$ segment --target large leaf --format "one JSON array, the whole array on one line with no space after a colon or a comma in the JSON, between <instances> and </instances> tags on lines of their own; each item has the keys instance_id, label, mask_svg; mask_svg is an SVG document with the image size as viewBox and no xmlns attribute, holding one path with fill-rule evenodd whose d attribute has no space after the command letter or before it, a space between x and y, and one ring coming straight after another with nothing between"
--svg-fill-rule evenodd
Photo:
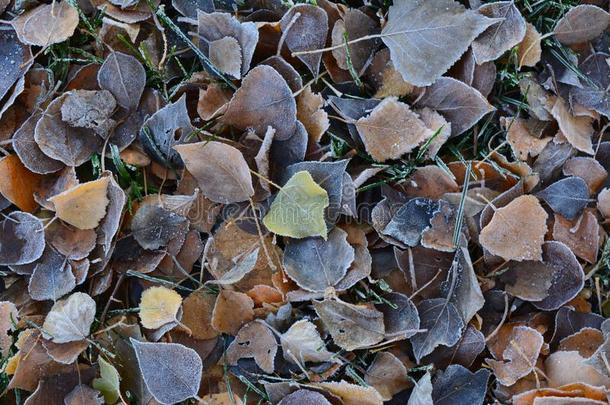
<instances>
[{"instance_id":1,"label":"large leaf","mask_svg":"<svg viewBox=\"0 0 610 405\"><path fill-rule=\"evenodd\" d=\"M347 241L347 234L339 228L334 228L330 233L327 240L320 238L309 238L300 240L290 241L284 251L284 265L286 274L298 284L303 289L314 292L324 292L327 288L335 286L345 275L354 258L354 249Z\"/></svg>"},{"instance_id":2,"label":"large leaf","mask_svg":"<svg viewBox=\"0 0 610 405\"><path fill-rule=\"evenodd\" d=\"M21 42L25 44L46 47L66 40L73 35L79 21L79 16L77 10L67 1L50 4L43 4L24 13L11 22Z\"/></svg>"},{"instance_id":3,"label":"large leaf","mask_svg":"<svg viewBox=\"0 0 610 405\"><path fill-rule=\"evenodd\" d=\"M586 4L581 4L569 10L557 23L553 32L556 39L561 42L568 45L587 42L597 37L605 31L610 23L610 13L597 6Z\"/></svg>"},{"instance_id":4,"label":"large leaf","mask_svg":"<svg viewBox=\"0 0 610 405\"><path fill-rule=\"evenodd\" d=\"M53 203L57 216L64 221L82 230L91 229L97 227L102 219L106 214L106 208L109 202L107 195L108 185L110 181L110 177L103 177L97 180L81 184L54 196L48 200Z\"/></svg>"},{"instance_id":5,"label":"large leaf","mask_svg":"<svg viewBox=\"0 0 610 405\"><path fill-rule=\"evenodd\" d=\"M204 196L213 201L223 203L232 203L248 200L254 193L250 171L248 165L240 151L232 146L217 141L201 142L174 146L185 162L187 169L197 180Z\"/></svg>"},{"instance_id":6,"label":"large leaf","mask_svg":"<svg viewBox=\"0 0 610 405\"><path fill-rule=\"evenodd\" d=\"M202 376L202 359L195 351L180 344L170 343L146 343L130 338L135 352L139 368L148 389L157 401L163 404L173 404L197 396Z\"/></svg>"},{"instance_id":7,"label":"large leaf","mask_svg":"<svg viewBox=\"0 0 610 405\"><path fill-rule=\"evenodd\" d=\"M267 214L263 219L263 223L270 231L283 236L289 236L295 238L302 238L314 236L327 237L327 228L324 219L324 209L328 207L329 201L327 192L315 182L309 172L301 171L294 174L286 184L280 189Z\"/></svg>"},{"instance_id":8,"label":"large leaf","mask_svg":"<svg viewBox=\"0 0 610 405\"><path fill-rule=\"evenodd\" d=\"M432 84L452 66L468 48L473 40L495 21L465 7L453 0L401 0L394 3L389 10L388 21L381 33L382 39L391 51L391 59L395 68L400 72L405 81L418 86L426 86Z\"/></svg>"}]
</instances>

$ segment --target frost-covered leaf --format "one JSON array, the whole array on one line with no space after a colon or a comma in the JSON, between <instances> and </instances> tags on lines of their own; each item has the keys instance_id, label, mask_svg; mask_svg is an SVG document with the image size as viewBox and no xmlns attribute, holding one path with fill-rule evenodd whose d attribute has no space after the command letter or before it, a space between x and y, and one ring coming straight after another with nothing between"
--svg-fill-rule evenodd
<instances>
[{"instance_id":1,"label":"frost-covered leaf","mask_svg":"<svg viewBox=\"0 0 610 405\"><path fill-rule=\"evenodd\" d=\"M24 212L16 211L9 214L0 224L0 265L21 265L31 263L38 259L42 256L45 246L45 236L42 222L34 216Z\"/></svg>"},{"instance_id":2,"label":"frost-covered leaf","mask_svg":"<svg viewBox=\"0 0 610 405\"><path fill-rule=\"evenodd\" d=\"M544 342L542 335L536 330L526 326L517 326L513 330L509 338L505 349L502 354L503 361L488 359L486 361L492 369L497 379L504 385L511 386L519 379L525 376L534 370L541 349Z\"/></svg>"},{"instance_id":3,"label":"frost-covered leaf","mask_svg":"<svg viewBox=\"0 0 610 405\"><path fill-rule=\"evenodd\" d=\"M21 42L25 44L46 47L66 40L72 36L79 22L79 16L77 10L67 1L61 1L57 3L44 4L27 11L10 22L15 30Z\"/></svg>"},{"instance_id":4,"label":"frost-covered leaf","mask_svg":"<svg viewBox=\"0 0 610 405\"><path fill-rule=\"evenodd\" d=\"M147 388L156 400L163 404L172 404L186 400L197 395L201 381L202 371L202 360L196 351L180 344L172 343L145 343L129 338L134 349L138 365Z\"/></svg>"},{"instance_id":5,"label":"frost-covered leaf","mask_svg":"<svg viewBox=\"0 0 610 405\"><path fill-rule=\"evenodd\" d=\"M447 77L442 77L437 80L429 87L427 87L423 97L417 101L417 106L428 107L439 112L445 119L451 123L451 130L452 136L460 135L477 123L485 115L495 109L478 90L458 80Z\"/></svg>"},{"instance_id":6,"label":"frost-covered leaf","mask_svg":"<svg viewBox=\"0 0 610 405\"><path fill-rule=\"evenodd\" d=\"M146 328L151 329L157 329L169 323L177 321L177 315L182 303L182 299L180 295L173 290L160 286L155 286L145 290L142 294L139 306L139 314L142 325Z\"/></svg>"},{"instance_id":7,"label":"frost-covered leaf","mask_svg":"<svg viewBox=\"0 0 610 405\"><path fill-rule=\"evenodd\" d=\"M100 405L104 404L104 400L101 396L100 392L86 385L81 384L76 386L64 399L64 405Z\"/></svg>"},{"instance_id":8,"label":"frost-covered leaf","mask_svg":"<svg viewBox=\"0 0 610 405\"><path fill-rule=\"evenodd\" d=\"M170 103L156 112L144 122L139 134L139 138L145 150L153 159L163 166L173 168L182 168L184 165L177 150L174 146L187 138L195 130L191 123L186 104L186 97L182 96L179 100L174 103Z\"/></svg>"},{"instance_id":9,"label":"frost-covered leaf","mask_svg":"<svg viewBox=\"0 0 610 405\"><path fill-rule=\"evenodd\" d=\"M253 68L242 81L242 85L234 95L222 119L225 123L243 130L252 128L258 133L264 133L268 126L272 126L276 131L277 140L286 140L294 134L296 129L296 103L291 91L283 77L274 68L264 65Z\"/></svg>"},{"instance_id":10,"label":"frost-covered leaf","mask_svg":"<svg viewBox=\"0 0 610 405\"><path fill-rule=\"evenodd\" d=\"M101 88L110 91L120 106L128 110L134 110L138 105L146 83L146 73L144 68L140 62L134 57L120 52L111 52L106 58L97 75L97 80Z\"/></svg>"},{"instance_id":11,"label":"frost-covered leaf","mask_svg":"<svg viewBox=\"0 0 610 405\"><path fill-rule=\"evenodd\" d=\"M276 234L298 238L318 236L327 237L327 228L324 219L324 210L329 204L329 197L327 192L315 182L310 173L306 171L299 171L292 176L285 185L281 188L273 202L267 215L263 218L263 222L268 229Z\"/></svg>"},{"instance_id":12,"label":"frost-covered leaf","mask_svg":"<svg viewBox=\"0 0 610 405\"><path fill-rule=\"evenodd\" d=\"M516 198L505 206L496 210L491 220L481 231L479 240L482 246L493 254L501 257L506 260L513 260L517 261L542 259L542 246L547 229L546 221L548 216L540 204L537 198L531 195L525 195Z\"/></svg>"},{"instance_id":13,"label":"frost-covered leaf","mask_svg":"<svg viewBox=\"0 0 610 405\"><path fill-rule=\"evenodd\" d=\"M389 159L396 159L416 148L433 136L434 132L426 126L419 116L410 109L408 105L398 101L396 97L388 97L375 107L370 114L359 119L355 124L367 151L376 161L383 162Z\"/></svg>"},{"instance_id":14,"label":"frost-covered leaf","mask_svg":"<svg viewBox=\"0 0 610 405\"><path fill-rule=\"evenodd\" d=\"M287 245L284 252L284 265L286 274L305 290L315 292L324 292L327 288L335 286L345 275L355 256L354 248L347 241L347 234L339 228L335 228L329 233L327 241L319 237L290 241Z\"/></svg>"},{"instance_id":15,"label":"frost-covered leaf","mask_svg":"<svg viewBox=\"0 0 610 405\"><path fill-rule=\"evenodd\" d=\"M410 386L411 381L408 375L407 369L400 359L389 352L378 352L375 356L365 375L365 382L377 390L384 400L389 401L398 393L406 389Z\"/></svg>"},{"instance_id":16,"label":"frost-covered leaf","mask_svg":"<svg viewBox=\"0 0 610 405\"><path fill-rule=\"evenodd\" d=\"M481 369L474 373L471 372L466 368L460 365L451 365L436 378L433 384L433 390L432 397L435 405L451 405L460 404L483 405L487 389L487 385L490 374L489 370Z\"/></svg>"},{"instance_id":17,"label":"frost-covered leaf","mask_svg":"<svg viewBox=\"0 0 610 405\"><path fill-rule=\"evenodd\" d=\"M557 23L553 31L555 38L562 43L567 45L576 44L587 42L597 37L605 31L610 23L610 13L601 8L591 4L581 4L569 10Z\"/></svg>"},{"instance_id":18,"label":"frost-covered leaf","mask_svg":"<svg viewBox=\"0 0 610 405\"><path fill-rule=\"evenodd\" d=\"M409 338L418 332L420 324L420 320L417 308L408 296L397 292L391 292L384 296L385 303L376 307L384 314L384 322L386 335L388 338L401 337Z\"/></svg>"},{"instance_id":19,"label":"frost-covered leaf","mask_svg":"<svg viewBox=\"0 0 610 405\"><path fill-rule=\"evenodd\" d=\"M316 312L321 319L333 338L333 341L340 347L349 351L367 347L375 344L383 340L385 332L382 313L374 309L342 302L338 301L325 300L320 302L314 301L313 305Z\"/></svg>"},{"instance_id":20,"label":"frost-covered leaf","mask_svg":"<svg viewBox=\"0 0 610 405\"><path fill-rule=\"evenodd\" d=\"M254 321L247 324L240 329L235 339L229 346L226 351L227 361L234 366L240 358L253 358L258 366L267 373L273 373L275 368L274 362L278 347L274 333L263 323L258 321Z\"/></svg>"},{"instance_id":21,"label":"frost-covered leaf","mask_svg":"<svg viewBox=\"0 0 610 405\"><path fill-rule=\"evenodd\" d=\"M579 177L574 176L562 179L550 185L536 195L544 200L555 212L570 220L575 219L582 211L590 201L588 187L584 180Z\"/></svg>"},{"instance_id":22,"label":"frost-covered leaf","mask_svg":"<svg viewBox=\"0 0 610 405\"><path fill-rule=\"evenodd\" d=\"M45 174L56 172L62 169L64 165L61 161L55 160L43 153L35 140L35 128L37 123L41 116L41 113L33 113L13 135L13 148L25 167L34 173Z\"/></svg>"},{"instance_id":23,"label":"frost-covered leaf","mask_svg":"<svg viewBox=\"0 0 610 405\"><path fill-rule=\"evenodd\" d=\"M94 320L96 308L95 302L88 294L77 292L64 299L56 302L53 306L45 319L43 326L44 335L56 343L64 343L82 340L86 339L89 334L91 326Z\"/></svg>"},{"instance_id":24,"label":"frost-covered leaf","mask_svg":"<svg viewBox=\"0 0 610 405\"><path fill-rule=\"evenodd\" d=\"M388 21L382 31L381 38L391 51L391 58L395 68L400 72L405 81L418 86L426 86L432 84L450 68L466 51L474 39L496 21L486 17L472 10L468 10L458 2L451 0L402 0L391 6L389 10Z\"/></svg>"},{"instance_id":25,"label":"frost-covered leaf","mask_svg":"<svg viewBox=\"0 0 610 405\"><path fill-rule=\"evenodd\" d=\"M478 65L488 61L493 61L500 57L505 52L511 49L522 41L526 32L526 22L513 1L501 1L483 4L478 10L478 12L487 17L500 20L488 28L472 42L472 51Z\"/></svg>"},{"instance_id":26,"label":"frost-covered leaf","mask_svg":"<svg viewBox=\"0 0 610 405\"><path fill-rule=\"evenodd\" d=\"M326 42L327 34L329 28L327 14L324 9L315 5L307 4L297 4L291 8L282 18L280 25L284 36L284 40L287 46L293 53L297 52L315 50L323 48ZM297 56L308 68L315 78L318 74L322 53L312 53Z\"/></svg>"},{"instance_id":27,"label":"frost-covered leaf","mask_svg":"<svg viewBox=\"0 0 610 405\"><path fill-rule=\"evenodd\" d=\"M251 197L254 193L251 175L247 163L239 150L227 144L215 141L201 142L174 146L185 162L187 169L197 180L204 195L212 201L223 203L230 203L244 201Z\"/></svg>"},{"instance_id":28,"label":"frost-covered leaf","mask_svg":"<svg viewBox=\"0 0 610 405\"><path fill-rule=\"evenodd\" d=\"M415 357L418 362L425 356L431 353L439 345L452 346L458 342L461 335L464 324L459 312L454 304L443 298L435 298L420 302L417 307L420 317L420 327L423 331L415 335L411 339Z\"/></svg>"},{"instance_id":29,"label":"frost-covered leaf","mask_svg":"<svg viewBox=\"0 0 610 405\"><path fill-rule=\"evenodd\" d=\"M425 372L427 373L417 381L409 398L407 405L427 405L433 403L432 396L433 387L432 385L431 376L429 372Z\"/></svg>"},{"instance_id":30,"label":"frost-covered leaf","mask_svg":"<svg viewBox=\"0 0 610 405\"><path fill-rule=\"evenodd\" d=\"M439 211L440 207L439 202L425 198L415 198L410 200L397 210L383 230L383 234L391 237L403 243L408 246L415 246L419 243L423 231L430 226L430 221L435 213Z\"/></svg>"},{"instance_id":31,"label":"frost-covered leaf","mask_svg":"<svg viewBox=\"0 0 610 405\"><path fill-rule=\"evenodd\" d=\"M56 300L73 290L76 285L76 279L66 258L51 247L47 246L41 257L36 261L27 267L33 266L33 269L25 272L25 274L31 274L28 286L28 290L32 298L39 301L50 300Z\"/></svg>"},{"instance_id":32,"label":"frost-covered leaf","mask_svg":"<svg viewBox=\"0 0 610 405\"><path fill-rule=\"evenodd\" d=\"M3 71L0 77L0 100L2 100L9 92L17 80L19 80L25 73L27 66L22 66L22 63L26 62L31 56L29 49L18 41L16 33L10 30L0 30L0 63L2 63Z\"/></svg>"},{"instance_id":33,"label":"frost-covered leaf","mask_svg":"<svg viewBox=\"0 0 610 405\"><path fill-rule=\"evenodd\" d=\"M184 237L188 228L188 220L184 217L173 212L152 204L146 204L138 209L131 223L131 228L134 237L140 246L148 250L154 250L168 245L172 241Z\"/></svg>"}]
</instances>

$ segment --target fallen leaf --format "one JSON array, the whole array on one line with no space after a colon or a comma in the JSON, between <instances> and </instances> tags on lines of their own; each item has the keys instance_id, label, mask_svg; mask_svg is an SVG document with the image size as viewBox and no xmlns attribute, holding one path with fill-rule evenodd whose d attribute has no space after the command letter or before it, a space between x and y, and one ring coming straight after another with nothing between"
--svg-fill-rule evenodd
<instances>
[{"instance_id":1,"label":"fallen leaf","mask_svg":"<svg viewBox=\"0 0 610 405\"><path fill-rule=\"evenodd\" d=\"M325 300L323 301L314 301L313 305L316 312L321 319L333 338L334 343L340 347L348 351L369 347L383 340L385 332L382 313L374 309L338 301Z\"/></svg>"},{"instance_id":2,"label":"fallen leaf","mask_svg":"<svg viewBox=\"0 0 610 405\"><path fill-rule=\"evenodd\" d=\"M550 100L550 112L557 122L562 133L573 148L593 156L594 152L591 138L594 132L592 125L592 118L585 116L576 116L572 114L568 108L567 103L560 97L556 97L554 101Z\"/></svg>"},{"instance_id":3,"label":"fallen leaf","mask_svg":"<svg viewBox=\"0 0 610 405\"><path fill-rule=\"evenodd\" d=\"M168 245L169 243L178 239L184 240L186 232L188 228L188 220L184 217L174 212L165 209L157 205L149 204L145 204L139 208L132 220L131 229L133 236L141 247L148 250L154 250Z\"/></svg>"},{"instance_id":4,"label":"fallen leaf","mask_svg":"<svg viewBox=\"0 0 610 405\"><path fill-rule=\"evenodd\" d=\"M57 217L79 229L92 229L97 227L106 214L106 208L109 202L107 192L110 179L106 176L99 179L78 185L48 199L54 205Z\"/></svg>"},{"instance_id":5,"label":"fallen leaf","mask_svg":"<svg viewBox=\"0 0 610 405\"><path fill-rule=\"evenodd\" d=\"M95 390L88 386L83 384L78 385L65 397L64 402L65 405L100 405L104 404L104 398L99 395L101 395L99 391Z\"/></svg>"},{"instance_id":6,"label":"fallen leaf","mask_svg":"<svg viewBox=\"0 0 610 405\"><path fill-rule=\"evenodd\" d=\"M20 265L32 263L37 260L42 256L45 246L45 236L42 222L37 218L30 214L24 212L16 211L6 216L4 220L0 223L0 265Z\"/></svg>"},{"instance_id":7,"label":"fallen leaf","mask_svg":"<svg viewBox=\"0 0 610 405\"><path fill-rule=\"evenodd\" d=\"M593 195L599 191L603 187L605 182L608 177L608 174L604 167L595 159L588 157L573 157L564 163L563 172L565 176L576 176L581 178L586 182L589 189L589 193Z\"/></svg>"},{"instance_id":8,"label":"fallen leaf","mask_svg":"<svg viewBox=\"0 0 610 405\"><path fill-rule=\"evenodd\" d=\"M309 136L309 144L314 145L319 141L329 127L330 125L328 115L323 109L325 101L323 97L320 94L312 92L311 86L307 86L304 91L301 92L297 98L297 118L305 127Z\"/></svg>"},{"instance_id":9,"label":"fallen leaf","mask_svg":"<svg viewBox=\"0 0 610 405\"><path fill-rule=\"evenodd\" d=\"M306 404L327 405L331 405L331 403L321 394L317 392L309 390L304 389L300 389L283 398L277 405L302 405Z\"/></svg>"},{"instance_id":10,"label":"fallen leaf","mask_svg":"<svg viewBox=\"0 0 610 405\"><path fill-rule=\"evenodd\" d=\"M3 357L8 357L13 340L8 333L10 331L14 331L19 320L18 311L15 305L9 301L0 301L0 352Z\"/></svg>"},{"instance_id":11,"label":"fallen leaf","mask_svg":"<svg viewBox=\"0 0 610 405\"><path fill-rule=\"evenodd\" d=\"M458 2L451 0L407 0L395 4L389 8L388 21L381 33L381 38L390 50L391 58L395 68L400 72L405 81L418 86L424 86L431 85L451 67L469 47L473 40L496 21L486 17L472 10L467 9Z\"/></svg>"},{"instance_id":12,"label":"fallen leaf","mask_svg":"<svg viewBox=\"0 0 610 405\"><path fill-rule=\"evenodd\" d=\"M33 212L39 207L33 196L38 189L42 180L41 176L28 170L21 162L17 155L9 155L0 159L0 172L2 175L0 178L0 194L5 198L22 210L28 212Z\"/></svg>"},{"instance_id":13,"label":"fallen leaf","mask_svg":"<svg viewBox=\"0 0 610 405\"><path fill-rule=\"evenodd\" d=\"M506 347L502 354L502 361L487 359L486 361L493 371L497 379L504 385L510 386L516 383L520 378L524 377L534 370L544 341L542 335L534 329L524 326L517 326L513 330Z\"/></svg>"},{"instance_id":14,"label":"fallen leaf","mask_svg":"<svg viewBox=\"0 0 610 405\"><path fill-rule=\"evenodd\" d=\"M240 358L253 358L258 366L267 373L273 373L275 368L274 362L278 346L273 332L262 322L255 321L247 324L242 327L237 334L234 341L229 346L226 353L229 364L235 365Z\"/></svg>"},{"instance_id":15,"label":"fallen leaf","mask_svg":"<svg viewBox=\"0 0 610 405\"><path fill-rule=\"evenodd\" d=\"M581 216L572 221L567 220L560 215L556 214L553 229L553 238L567 245L574 254L579 257L590 263L595 263L597 259L600 242L600 226L595 216L590 210L586 210Z\"/></svg>"},{"instance_id":16,"label":"fallen leaf","mask_svg":"<svg viewBox=\"0 0 610 405\"><path fill-rule=\"evenodd\" d=\"M177 320L177 315L182 303L182 298L178 293L165 287L159 286L146 289L142 294L139 306L139 314L142 325L148 329L157 329L167 324Z\"/></svg>"},{"instance_id":17,"label":"fallen leaf","mask_svg":"<svg viewBox=\"0 0 610 405\"><path fill-rule=\"evenodd\" d=\"M383 313L386 337L390 338L401 337L408 338L419 332L420 320L417 308L408 296L397 292L392 292L384 295L384 304L376 306Z\"/></svg>"},{"instance_id":18,"label":"fallen leaf","mask_svg":"<svg viewBox=\"0 0 610 405\"><path fill-rule=\"evenodd\" d=\"M482 246L493 254L501 257L505 260L521 261L526 260L542 260L542 246L547 229L546 222L548 216L540 204L537 198L531 195L525 195L516 198L505 206L496 210L491 220L481 231L479 239Z\"/></svg>"},{"instance_id":19,"label":"fallen leaf","mask_svg":"<svg viewBox=\"0 0 610 405\"><path fill-rule=\"evenodd\" d=\"M28 286L28 292L33 299L38 301L51 300L55 301L73 290L76 285L76 279L66 258L47 245L42 256L35 262L27 266L34 266L31 270L24 274L31 274Z\"/></svg>"},{"instance_id":20,"label":"fallen leaf","mask_svg":"<svg viewBox=\"0 0 610 405\"><path fill-rule=\"evenodd\" d=\"M109 404L116 403L120 396L120 377L115 367L110 363L106 361L101 357L99 357L98 361L100 368L100 378L97 378L92 381L92 387L94 388L103 394L105 402Z\"/></svg>"},{"instance_id":21,"label":"fallen leaf","mask_svg":"<svg viewBox=\"0 0 610 405\"><path fill-rule=\"evenodd\" d=\"M95 301L88 295L84 293L76 292L68 297L55 303L47 315L43 325L43 333L46 337L56 343L64 343L83 340L88 337L92 323L93 323L96 309Z\"/></svg>"},{"instance_id":22,"label":"fallen leaf","mask_svg":"<svg viewBox=\"0 0 610 405\"><path fill-rule=\"evenodd\" d=\"M401 360L389 352L378 352L375 356L371 364L365 374L365 382L377 390L385 401L391 400L396 394L408 388L411 384L406 367Z\"/></svg>"},{"instance_id":23,"label":"fallen leaf","mask_svg":"<svg viewBox=\"0 0 610 405\"><path fill-rule=\"evenodd\" d=\"M299 171L292 176L280 190L271 205L269 211L263 219L263 223L270 231L280 235L296 238L303 238L317 236L327 237L327 228L324 219L324 209L329 206L329 197L327 191L315 182L310 173L306 171Z\"/></svg>"},{"instance_id":24,"label":"fallen leaf","mask_svg":"<svg viewBox=\"0 0 610 405\"><path fill-rule=\"evenodd\" d=\"M410 152L432 137L433 133L407 105L398 101L396 97L388 97L375 107L369 115L361 118L355 124L361 136L367 151L376 161L383 162L389 159L396 159L405 154Z\"/></svg>"},{"instance_id":25,"label":"fallen leaf","mask_svg":"<svg viewBox=\"0 0 610 405\"><path fill-rule=\"evenodd\" d=\"M437 80L431 86L426 88L424 95L415 103L419 107L428 107L440 113L445 119L451 123L452 137L463 133L477 123L481 118L495 109L478 90L458 80L447 77L442 77Z\"/></svg>"},{"instance_id":26,"label":"fallen leaf","mask_svg":"<svg viewBox=\"0 0 610 405\"><path fill-rule=\"evenodd\" d=\"M97 76L97 81L100 88L107 90L113 95L119 105L128 110L133 110L137 108L143 93L146 82L146 73L144 68L140 62L134 57L120 52L110 52L99 70Z\"/></svg>"},{"instance_id":27,"label":"fallen leaf","mask_svg":"<svg viewBox=\"0 0 610 405\"><path fill-rule=\"evenodd\" d=\"M27 11L10 22L15 30L20 41L25 44L39 46L45 48L51 45L65 41L72 36L79 22L79 16L77 10L70 5L68 1L61 1L57 3L44 4Z\"/></svg>"},{"instance_id":28,"label":"fallen leaf","mask_svg":"<svg viewBox=\"0 0 610 405\"><path fill-rule=\"evenodd\" d=\"M431 376L429 372L426 372L423 377L422 377L416 382L412 392L406 405L425 405L433 403L432 394L433 388L431 380Z\"/></svg>"},{"instance_id":29,"label":"fallen leaf","mask_svg":"<svg viewBox=\"0 0 610 405\"><path fill-rule=\"evenodd\" d=\"M610 13L597 6L590 4L580 4L570 9L557 23L553 31L555 38L560 42L564 44L569 45L587 42L597 37L605 31L610 23Z\"/></svg>"},{"instance_id":30,"label":"fallen leaf","mask_svg":"<svg viewBox=\"0 0 610 405\"><path fill-rule=\"evenodd\" d=\"M223 290L218 294L212 315L212 326L216 331L229 334L235 336L243 325L254 319L254 301L246 294L228 290Z\"/></svg>"},{"instance_id":31,"label":"fallen leaf","mask_svg":"<svg viewBox=\"0 0 610 405\"><path fill-rule=\"evenodd\" d=\"M264 133L268 126L272 126L276 131L277 140L286 140L294 134L296 129L296 103L288 84L276 70L269 66L261 65L252 69L242 81L242 85L233 96L223 117L222 121L237 128L244 130L252 128L258 133Z\"/></svg>"},{"instance_id":32,"label":"fallen leaf","mask_svg":"<svg viewBox=\"0 0 610 405\"><path fill-rule=\"evenodd\" d=\"M530 67L534 67L541 59L542 51L541 47L542 35L538 32L533 24L526 22L526 30L524 38L518 46L518 55L519 67L521 68L525 66Z\"/></svg>"},{"instance_id":33,"label":"fallen leaf","mask_svg":"<svg viewBox=\"0 0 610 405\"><path fill-rule=\"evenodd\" d=\"M514 155L519 159L523 161L527 161L528 157L536 157L543 151L547 144L551 141L551 137L543 138L538 138L531 134L530 129L531 121L522 118L514 117L513 118L501 117L500 120L501 125L507 130L507 140L510 145Z\"/></svg>"},{"instance_id":34,"label":"fallen leaf","mask_svg":"<svg viewBox=\"0 0 610 405\"><path fill-rule=\"evenodd\" d=\"M580 177L573 176L559 180L538 193L537 195L541 198L557 213L570 220L574 219L581 214L584 208L590 200L588 187L586 182Z\"/></svg>"},{"instance_id":35,"label":"fallen leaf","mask_svg":"<svg viewBox=\"0 0 610 405\"><path fill-rule=\"evenodd\" d=\"M338 67L345 70L353 69L357 76L360 76L370 59L372 54L380 41L375 37L380 31L377 23L365 13L357 9L350 8L343 14L343 18L335 22L331 35L333 48L346 42L359 41L351 43L337 49L333 49L332 53L337 63ZM361 38L371 36L373 38L366 40L359 40ZM348 51L349 53L349 64L348 61Z\"/></svg>"},{"instance_id":36,"label":"fallen leaf","mask_svg":"<svg viewBox=\"0 0 610 405\"><path fill-rule=\"evenodd\" d=\"M292 7L281 19L280 25L287 47L294 53L298 52L316 50L324 47L326 40L329 27L327 13L320 7L309 4L299 4ZM322 53L298 54L297 56L308 68L315 78L318 74Z\"/></svg>"},{"instance_id":37,"label":"fallen leaf","mask_svg":"<svg viewBox=\"0 0 610 405\"><path fill-rule=\"evenodd\" d=\"M484 401L487 389L487 385L490 374L489 370L481 369L474 373L470 372L467 368L459 365L451 365L437 377L433 384L433 391L432 396L435 405L450 405L460 403L478 405L482 405Z\"/></svg>"},{"instance_id":38,"label":"fallen leaf","mask_svg":"<svg viewBox=\"0 0 610 405\"><path fill-rule=\"evenodd\" d=\"M24 166L34 173L45 174L57 172L63 168L64 164L60 161L51 158L42 152L35 140L35 128L41 116L41 113L33 113L18 129L13 136L13 148Z\"/></svg>"},{"instance_id":39,"label":"fallen leaf","mask_svg":"<svg viewBox=\"0 0 610 405\"><path fill-rule=\"evenodd\" d=\"M430 222L436 213L440 210L440 206L438 202L427 198L415 198L410 200L399 208L384 228L382 232L386 235L392 237L408 246L416 246L420 241L423 231L430 226Z\"/></svg>"},{"instance_id":40,"label":"fallen leaf","mask_svg":"<svg viewBox=\"0 0 610 405\"><path fill-rule=\"evenodd\" d=\"M345 381L338 382L331 382L317 383L314 385L340 398L347 404L354 405L383 405L383 400L380 394L373 387L366 387L359 385L351 384Z\"/></svg>"},{"instance_id":41,"label":"fallen leaf","mask_svg":"<svg viewBox=\"0 0 610 405\"><path fill-rule=\"evenodd\" d=\"M422 331L414 335L411 340L415 357L418 362L425 356L431 353L439 345L452 346L458 342L461 336L464 325L462 320L460 314L454 304L443 298L435 298L422 301L417 307L420 318L420 328Z\"/></svg>"},{"instance_id":42,"label":"fallen leaf","mask_svg":"<svg viewBox=\"0 0 610 405\"><path fill-rule=\"evenodd\" d=\"M196 396L199 390L202 373L202 361L197 352L180 344L170 343L152 343L140 342L130 337L139 368L147 388L155 399L159 402L165 404L177 403Z\"/></svg>"},{"instance_id":43,"label":"fallen leaf","mask_svg":"<svg viewBox=\"0 0 610 405\"><path fill-rule=\"evenodd\" d=\"M227 144L215 141L208 141L174 146L185 162L187 169L197 180L205 197L213 201L223 203L230 203L244 201L251 197L254 193L250 171L246 162L239 150Z\"/></svg>"},{"instance_id":44,"label":"fallen leaf","mask_svg":"<svg viewBox=\"0 0 610 405\"><path fill-rule=\"evenodd\" d=\"M116 121L110 118L116 107L116 101L112 94L106 90L97 91L87 90L74 90L67 93L66 98L60 109L63 121L74 127L91 129L101 137L106 138L116 125Z\"/></svg>"},{"instance_id":45,"label":"fallen leaf","mask_svg":"<svg viewBox=\"0 0 610 405\"><path fill-rule=\"evenodd\" d=\"M280 340L284 357L288 362L299 364L303 364L306 362L322 362L329 361L333 358L334 354L328 351L314 324L306 319L302 319L292 324L289 329L280 336Z\"/></svg>"},{"instance_id":46,"label":"fallen leaf","mask_svg":"<svg viewBox=\"0 0 610 405\"><path fill-rule=\"evenodd\" d=\"M478 12L485 16L499 21L490 26L473 41L472 46L473 55L479 65L485 62L496 60L506 52L521 42L526 34L526 22L516 5L511 1L497 1L499 2L488 3L483 5L478 8Z\"/></svg>"}]
</instances>

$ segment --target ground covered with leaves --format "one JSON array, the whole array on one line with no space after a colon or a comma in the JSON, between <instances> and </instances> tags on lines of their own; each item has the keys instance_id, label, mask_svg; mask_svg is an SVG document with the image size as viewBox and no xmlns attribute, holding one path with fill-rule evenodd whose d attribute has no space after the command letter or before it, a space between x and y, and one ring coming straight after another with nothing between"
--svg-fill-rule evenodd
<instances>
[{"instance_id":1,"label":"ground covered with leaves","mask_svg":"<svg viewBox=\"0 0 610 405\"><path fill-rule=\"evenodd\" d=\"M520 0L495 2L443 0L346 1L232 0L0 0L0 402L9 404L90 405L108 404L455 405L510 403L518 405L609 404L610 389L610 245L607 234L610 216L610 17L608 0Z\"/></svg>"}]
</instances>

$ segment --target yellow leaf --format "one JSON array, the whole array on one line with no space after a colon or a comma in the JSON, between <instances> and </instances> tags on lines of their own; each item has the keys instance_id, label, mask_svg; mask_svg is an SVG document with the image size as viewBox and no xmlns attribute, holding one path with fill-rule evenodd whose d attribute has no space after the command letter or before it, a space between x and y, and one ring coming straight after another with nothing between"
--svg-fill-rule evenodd
<instances>
[{"instance_id":1,"label":"yellow leaf","mask_svg":"<svg viewBox=\"0 0 610 405\"><path fill-rule=\"evenodd\" d=\"M151 287L143 292L139 306L140 312L141 323L145 328L152 329L156 329L171 322L176 321L176 315L182 303L182 299L180 295L174 291L164 287Z\"/></svg>"},{"instance_id":2,"label":"yellow leaf","mask_svg":"<svg viewBox=\"0 0 610 405\"><path fill-rule=\"evenodd\" d=\"M97 180L81 184L52 197L49 200L54 204L57 216L64 221L80 229L94 229L104 217L106 213L106 208L109 202L107 195L107 190L110 179L109 177L104 177Z\"/></svg>"}]
</instances>

